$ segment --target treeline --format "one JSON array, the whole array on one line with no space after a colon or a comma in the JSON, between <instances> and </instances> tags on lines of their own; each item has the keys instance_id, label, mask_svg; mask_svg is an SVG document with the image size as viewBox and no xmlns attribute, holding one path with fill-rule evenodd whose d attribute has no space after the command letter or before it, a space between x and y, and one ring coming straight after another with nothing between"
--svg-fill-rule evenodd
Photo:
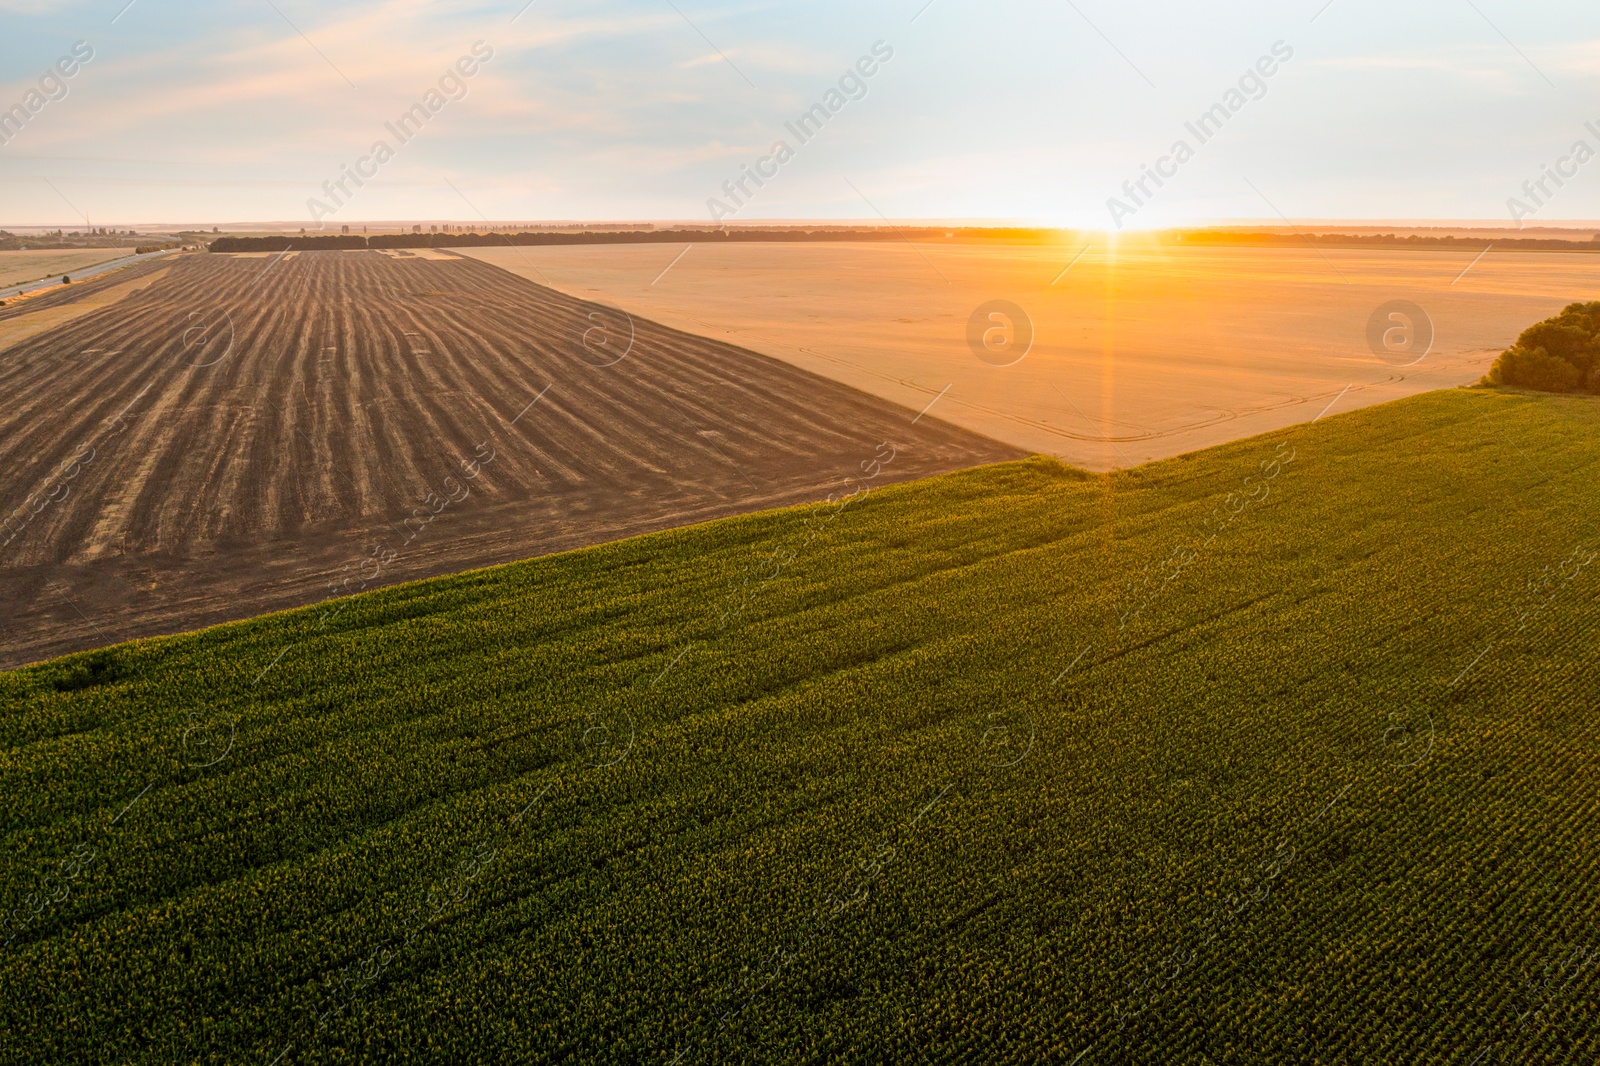
<instances>
[{"instance_id":1,"label":"treeline","mask_svg":"<svg viewBox=\"0 0 1600 1066\"><path fill-rule=\"evenodd\" d=\"M17 236L0 232L0 251L33 250L37 251L56 250L113 249L136 248L139 237L103 237L76 239L61 239L51 236L39 238Z\"/></svg>"},{"instance_id":2,"label":"treeline","mask_svg":"<svg viewBox=\"0 0 1600 1066\"><path fill-rule=\"evenodd\" d=\"M927 227L909 228L879 227L844 229L749 228L729 229L691 229L588 232L432 233L315 236L221 237L210 242L211 252L246 252L304 250L393 249L646 243L698 243L865 241L932 239L1040 240L1053 232L1037 230Z\"/></svg>"},{"instance_id":3,"label":"treeline","mask_svg":"<svg viewBox=\"0 0 1600 1066\"><path fill-rule=\"evenodd\" d=\"M1589 241L1553 239L1540 239L1409 235L1402 237L1395 234L1367 235L1333 233L1315 234L1228 232L1224 231L1179 231L1169 235L1167 239L1173 243L1217 245L1264 244L1280 245L1304 244L1309 239L1313 244L1393 248L1446 248L1459 247L1480 250L1486 241L1491 241L1497 250L1556 251L1600 252L1600 235Z\"/></svg>"},{"instance_id":4,"label":"treeline","mask_svg":"<svg viewBox=\"0 0 1600 1066\"><path fill-rule=\"evenodd\" d=\"M720 243L921 240L982 240L1047 244L1060 242L1070 231L1024 228L880 227L769 227L650 229L589 231L553 230L470 233L401 233L370 235L289 235L258 237L217 237L208 246L214 252L260 252L264 251L439 248L653 243L702 244ZM1455 248L1480 251L1487 240L1498 250L1600 252L1600 235L1589 241L1551 239L1325 233L1307 234L1199 230L1171 231L1156 235L1164 243L1196 245L1301 245L1308 240L1315 245L1414 249Z\"/></svg>"},{"instance_id":5,"label":"treeline","mask_svg":"<svg viewBox=\"0 0 1600 1066\"><path fill-rule=\"evenodd\" d=\"M292 250L341 250L364 249L370 246L365 236L349 236L332 235L291 237L283 236L261 237L222 237L211 240L209 250L215 252L278 252Z\"/></svg>"}]
</instances>

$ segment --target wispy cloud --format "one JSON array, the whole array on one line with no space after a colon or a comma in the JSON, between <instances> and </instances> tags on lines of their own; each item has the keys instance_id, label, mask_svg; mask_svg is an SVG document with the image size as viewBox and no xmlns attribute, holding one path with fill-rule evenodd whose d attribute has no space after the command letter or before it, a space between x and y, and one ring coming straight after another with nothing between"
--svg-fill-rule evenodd
<instances>
[{"instance_id":1,"label":"wispy cloud","mask_svg":"<svg viewBox=\"0 0 1600 1066\"><path fill-rule=\"evenodd\" d=\"M1236 31L1191 5L1168 0L1102 28L1118 42L1137 37L1137 61L1179 98L1158 98L1063 5L940 5L901 29L851 0L819 0L803 9L762 0L677 0L714 47L660 0L597 0L580 6L541 1L511 23L520 1L273 0L304 37L265 5L143 0L112 28L115 8L90 0L0 0L8 33L1 105L17 99L74 39L91 39L97 59L9 146L3 222L53 217L60 206L36 175L73 182L97 217L299 218L311 185L362 150L475 40L487 40L496 55L422 140L362 195L369 217L440 217L459 205L439 175L470 175L499 216L698 217L732 161L756 156L880 37L897 51L860 102L763 197L764 210L797 218L865 214L838 178L848 172L892 216L1035 218L1084 224L1104 217L1106 191L1169 147L1188 116L1212 101L1254 54ZM1219 145L1162 193L1172 217L1250 214L1237 195L1237 172L1267 173L1298 215L1489 216L1504 209L1503 172L1536 170L1550 144L1571 140L1573 116L1500 40L1456 0L1419 0L1420 10L1396 10L1390 37L1348 32L1324 17L1267 105L1230 124ZM1600 68L1600 47L1578 13L1554 12L1505 29L1526 54L1577 95ZM1600 215L1600 189L1573 186L1566 201L1575 215ZM1374 145L1377 116L1405 135ZM761 89L757 92L726 69L724 54ZM1005 56L1003 71L972 56Z\"/></svg>"}]
</instances>

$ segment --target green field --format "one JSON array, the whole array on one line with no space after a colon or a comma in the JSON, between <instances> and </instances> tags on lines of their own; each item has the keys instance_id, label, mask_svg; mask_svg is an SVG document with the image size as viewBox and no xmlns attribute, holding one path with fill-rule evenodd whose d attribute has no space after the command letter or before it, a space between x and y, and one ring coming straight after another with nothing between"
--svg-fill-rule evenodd
<instances>
[{"instance_id":1,"label":"green field","mask_svg":"<svg viewBox=\"0 0 1600 1066\"><path fill-rule=\"evenodd\" d=\"M1600 1059L1600 557L1600 400L1476 390L1435 393L1103 477L1037 459L875 490L837 509L766 512L0 674L6 928L0 958L0 1058L5 1062L1156 1063L1573 1063Z\"/></svg>"}]
</instances>

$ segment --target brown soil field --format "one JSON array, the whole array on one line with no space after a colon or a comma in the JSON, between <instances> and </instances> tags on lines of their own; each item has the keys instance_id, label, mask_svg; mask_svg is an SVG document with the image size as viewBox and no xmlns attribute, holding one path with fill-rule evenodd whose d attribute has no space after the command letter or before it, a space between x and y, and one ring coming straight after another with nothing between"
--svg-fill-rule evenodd
<instances>
[{"instance_id":1,"label":"brown soil field","mask_svg":"<svg viewBox=\"0 0 1600 1066\"><path fill-rule=\"evenodd\" d=\"M1474 264L1474 253L1378 249L1159 247L1131 236L1115 246L869 243L695 245L673 265L684 246L634 245L470 249L465 253L584 297L609 299L634 313L751 348L917 410L939 396L933 412L962 427L1093 470L1127 467L1314 419L1334 400L1339 411L1475 381L1521 330L1572 302L1600 297L1600 254L1491 251ZM979 305L998 298L1021 306L1034 325L1033 347L1019 363L1001 367L976 359L967 342L968 322ZM1426 311L1437 331L1431 351L1413 366L1375 357L1367 342L1368 321L1381 304L1410 299Z\"/></svg>"},{"instance_id":2,"label":"brown soil field","mask_svg":"<svg viewBox=\"0 0 1600 1066\"><path fill-rule=\"evenodd\" d=\"M179 256L118 300L0 350L0 469L5 469L0 530L0 666L136 637L174 632L326 599L380 552L383 565L367 587L469 569L755 509L821 500L893 446L877 484L1019 457L1020 451L770 358L544 289L490 265L449 255L399 256L365 252L304 252L282 257ZM40 298L46 312L93 298L91 291Z\"/></svg>"},{"instance_id":3,"label":"brown soil field","mask_svg":"<svg viewBox=\"0 0 1600 1066\"><path fill-rule=\"evenodd\" d=\"M86 267L124 257L133 251L129 247L100 249L23 250L0 251L0 289L56 275L68 274Z\"/></svg>"}]
</instances>

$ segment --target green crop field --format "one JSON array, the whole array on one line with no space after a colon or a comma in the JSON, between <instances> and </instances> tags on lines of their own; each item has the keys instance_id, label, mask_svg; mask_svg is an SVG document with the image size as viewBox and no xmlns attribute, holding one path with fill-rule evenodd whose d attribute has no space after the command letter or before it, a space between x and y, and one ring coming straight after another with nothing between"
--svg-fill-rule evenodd
<instances>
[{"instance_id":1,"label":"green crop field","mask_svg":"<svg viewBox=\"0 0 1600 1066\"><path fill-rule=\"evenodd\" d=\"M1427 395L1116 474L1091 476L1036 458L867 492L829 506L759 514L409 586L170 639L136 643L1 675L4 948L0 950L0 1061L25 1062L385 1063L1583 1063L1600 1049L1600 399L1471 389Z\"/></svg>"}]
</instances>

